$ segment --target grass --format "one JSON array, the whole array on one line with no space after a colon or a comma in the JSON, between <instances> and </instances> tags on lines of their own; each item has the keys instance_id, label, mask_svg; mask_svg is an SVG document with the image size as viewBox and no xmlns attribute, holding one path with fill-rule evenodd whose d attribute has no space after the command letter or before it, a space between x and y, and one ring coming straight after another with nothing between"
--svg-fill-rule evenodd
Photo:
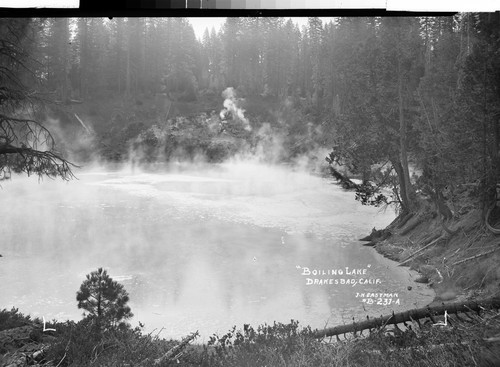
<instances>
[{"instance_id":1,"label":"grass","mask_svg":"<svg viewBox=\"0 0 500 367\"><path fill-rule=\"evenodd\" d=\"M213 335L207 344L186 346L158 366L240 366L245 367L284 366L403 366L498 366L500 362L500 344L495 338L500 339L500 314L496 311L484 311L481 316L462 317L461 321L454 317L452 324L442 327L425 324L420 328L416 326L405 331L389 330L377 330L364 337L349 335L345 341L315 339L311 327L300 327L298 322L293 320L288 324L279 323L259 325L256 329L246 324L243 330L232 329L223 335ZM143 333L141 328L123 327L105 331L99 337L94 333L88 319L77 322L53 323L49 326L58 330L52 336L26 342L32 345L38 343L39 347L46 346L43 359L38 361L38 366L105 366L109 367L128 366L148 366L181 342L161 339L156 335ZM30 317L22 315L15 310L2 310L0 314L0 330L34 323ZM20 347L8 350L11 355ZM4 362L9 355L4 349ZM4 340L0 335L0 344ZM0 366L3 361L0 355Z\"/></svg>"},{"instance_id":2,"label":"grass","mask_svg":"<svg viewBox=\"0 0 500 367\"><path fill-rule=\"evenodd\" d=\"M498 331L500 326L498 313L493 312L472 324L465 324L442 328L430 326L398 333L390 332L375 332L364 338L351 338L346 341L328 343L312 338L309 327L299 331L294 321L288 325L275 324L269 333L269 327L260 328L257 332L236 333L236 342L228 342L227 334L216 341L217 354L209 366L446 366L469 365L488 365L487 357L494 363L500 362L500 356L496 353L493 344L484 340L483 336L486 330Z\"/></svg>"}]
</instances>

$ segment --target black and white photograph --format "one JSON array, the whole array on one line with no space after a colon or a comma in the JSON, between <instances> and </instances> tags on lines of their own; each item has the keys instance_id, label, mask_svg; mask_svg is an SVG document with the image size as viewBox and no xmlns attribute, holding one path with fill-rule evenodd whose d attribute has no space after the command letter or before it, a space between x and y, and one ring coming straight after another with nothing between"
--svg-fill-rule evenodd
<instances>
[{"instance_id":1,"label":"black and white photograph","mask_svg":"<svg viewBox=\"0 0 500 367\"><path fill-rule=\"evenodd\" d=\"M0 16L0 367L237 366L260 367L311 366L500 366L500 12L475 12L386 14L365 12L350 15L276 16L250 14L239 16L113 16L63 16L33 12L33 16Z\"/></svg>"}]
</instances>

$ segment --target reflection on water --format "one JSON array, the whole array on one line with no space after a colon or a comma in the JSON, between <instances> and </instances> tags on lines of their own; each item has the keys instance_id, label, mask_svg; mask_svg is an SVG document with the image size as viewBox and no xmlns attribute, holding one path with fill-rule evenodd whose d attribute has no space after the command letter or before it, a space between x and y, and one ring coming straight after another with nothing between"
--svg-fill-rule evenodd
<instances>
[{"instance_id":1,"label":"reflection on water","mask_svg":"<svg viewBox=\"0 0 500 367\"><path fill-rule=\"evenodd\" d=\"M79 180L66 183L48 180L38 183L36 179L17 178L4 184L0 194L0 229L1 237L0 252L4 257L0 259L0 308L16 306L22 311L50 319L79 319L82 313L76 307L76 292L87 273L101 266L106 268L112 277L124 285L130 295L130 305L135 316L131 323L144 322L148 330L164 328L161 335L165 337L180 337L198 329L204 341L213 333L224 333L234 325L289 322L291 318L318 328L351 321L352 317L364 317L423 305L431 301L431 293L422 286L411 283L411 273L376 254L373 249L361 246L357 239L375 227L381 228L393 219L393 213L379 213L377 209L362 206L353 200L353 193L343 191L326 180L280 168L245 164L231 165L227 164L211 169L164 173L126 172L87 172L79 174ZM398 305L384 306L363 302L355 293L397 293ZM330 271L347 267L365 270L366 275L304 276L303 268ZM342 284L308 285L307 278L352 279L379 279L379 284ZM410 283L414 290L406 290Z\"/></svg>"}]
</instances>

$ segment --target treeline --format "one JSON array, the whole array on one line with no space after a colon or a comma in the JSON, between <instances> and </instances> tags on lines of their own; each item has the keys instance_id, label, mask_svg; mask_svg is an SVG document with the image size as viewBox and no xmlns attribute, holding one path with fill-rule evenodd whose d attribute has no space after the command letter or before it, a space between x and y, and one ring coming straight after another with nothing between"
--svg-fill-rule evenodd
<instances>
[{"instance_id":1,"label":"treeline","mask_svg":"<svg viewBox=\"0 0 500 367\"><path fill-rule=\"evenodd\" d=\"M500 89L500 61L497 56L500 48L500 19L498 14L459 14L453 17L342 19L331 31L330 56L332 70L322 86L318 87L318 95L328 99L334 96L329 121L333 130L334 148L329 158L332 163L347 164L351 171L360 174L365 184L358 189L358 197L362 202L376 205L393 201L399 203L404 213L414 211L417 204L416 194L430 197L443 217L450 218L453 213L450 209L456 202L455 211L463 209L464 201L471 201L473 206L490 205L495 196L495 187L500 178L499 155L500 126L498 122ZM381 187L392 188L393 195L389 198L379 192ZM410 171L411 167L417 170L413 175Z\"/></svg>"},{"instance_id":2,"label":"treeline","mask_svg":"<svg viewBox=\"0 0 500 367\"><path fill-rule=\"evenodd\" d=\"M45 18L31 20L32 30L32 51L35 58L42 62L36 68L36 74L48 90L55 95L56 100L66 101L72 99L104 98L110 93L131 94L142 92L160 91L167 81L173 92L181 90L192 98L201 72L200 44L196 40L192 26L183 18L115 18L111 20L106 18Z\"/></svg>"},{"instance_id":3,"label":"treeline","mask_svg":"<svg viewBox=\"0 0 500 367\"><path fill-rule=\"evenodd\" d=\"M238 87L240 92L251 94L264 94L284 97L298 92L302 96L315 95L316 101L329 87L323 83L324 73L331 71L322 49L334 26L331 22L325 29L320 18L310 18L309 25L301 30L291 19L277 18L228 18L220 31L207 29L201 41L196 40L193 28L186 18L56 18L32 19L33 54L42 63L36 67L36 74L44 81L47 88L61 100L104 96L108 93L168 92L171 97L189 101L196 100L200 93L205 91L220 92L229 86Z\"/></svg>"},{"instance_id":4,"label":"treeline","mask_svg":"<svg viewBox=\"0 0 500 367\"><path fill-rule=\"evenodd\" d=\"M221 92L230 85L245 94L263 94L281 97L298 93L302 96L315 95L316 100L329 87L322 82L324 73L331 72L322 50L329 34L335 27L331 22L325 29L320 18L310 18L309 25L301 30L291 19L277 18L227 18L223 27L218 31L207 29L201 41L196 40L193 28L186 18L56 18L32 19L33 52L42 63L36 68L37 75L45 82L46 87L60 99L83 98L102 96L109 92L132 94L140 92L167 92L171 97L188 101L196 100L201 92Z\"/></svg>"},{"instance_id":5,"label":"treeline","mask_svg":"<svg viewBox=\"0 0 500 367\"><path fill-rule=\"evenodd\" d=\"M196 39L192 26L186 18L48 18L31 20L30 52L39 63L34 63L31 68L53 98L61 102L82 101L119 96L165 94L170 101L199 101L208 96L219 96L228 87L233 87L239 97L257 97L284 103L283 117L294 116L292 123L282 118L287 136L298 136L308 131L315 131L315 146L335 147L328 159L336 170L342 164L364 180L357 197L366 204L400 203L403 211L413 211L417 192L431 197L440 205L447 195L456 196L465 193L487 204L492 201L500 174L499 154L500 40L500 14L475 14L460 14L450 17L361 17L339 18L324 24L321 18L311 17L301 29L290 18L227 18L221 30L207 30L201 41ZM393 189L393 197L380 194L381 187ZM449 217L449 211L443 209L442 214ZM412 169L419 173L412 178Z\"/></svg>"}]
</instances>

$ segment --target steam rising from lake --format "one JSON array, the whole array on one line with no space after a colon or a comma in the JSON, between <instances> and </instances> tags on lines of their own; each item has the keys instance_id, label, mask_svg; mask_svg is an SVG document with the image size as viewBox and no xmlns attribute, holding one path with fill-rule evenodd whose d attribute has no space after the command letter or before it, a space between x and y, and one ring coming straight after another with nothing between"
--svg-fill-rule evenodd
<instances>
[{"instance_id":1,"label":"steam rising from lake","mask_svg":"<svg viewBox=\"0 0 500 367\"><path fill-rule=\"evenodd\" d=\"M234 325L288 322L292 319L317 327L351 321L353 316L379 315L390 311L424 305L433 297L423 286L412 284L413 291L406 290L410 282L408 271L397 267L357 241L374 227L382 228L395 217L392 212L380 213L376 208L364 207L354 201L354 192L345 192L328 180L286 168L252 163L235 162L209 167L179 166L153 172L126 169L119 171L94 170L77 173L78 181L64 182L21 177L2 183L0 215L0 252L4 257L0 258L0 308L19 307L20 311L52 319L81 319L81 313L76 306L76 292L86 274L100 267L106 268L112 277L124 285L130 295L130 305L135 316L131 321L133 327L141 320L148 330L164 328L161 337L180 337L199 329L204 341L213 333L224 333ZM381 279L380 285L307 285L300 267L315 269L333 269L347 267L369 269L370 277ZM402 304L393 307L363 304L355 294L362 291L379 292L397 292Z\"/></svg>"}]
</instances>

